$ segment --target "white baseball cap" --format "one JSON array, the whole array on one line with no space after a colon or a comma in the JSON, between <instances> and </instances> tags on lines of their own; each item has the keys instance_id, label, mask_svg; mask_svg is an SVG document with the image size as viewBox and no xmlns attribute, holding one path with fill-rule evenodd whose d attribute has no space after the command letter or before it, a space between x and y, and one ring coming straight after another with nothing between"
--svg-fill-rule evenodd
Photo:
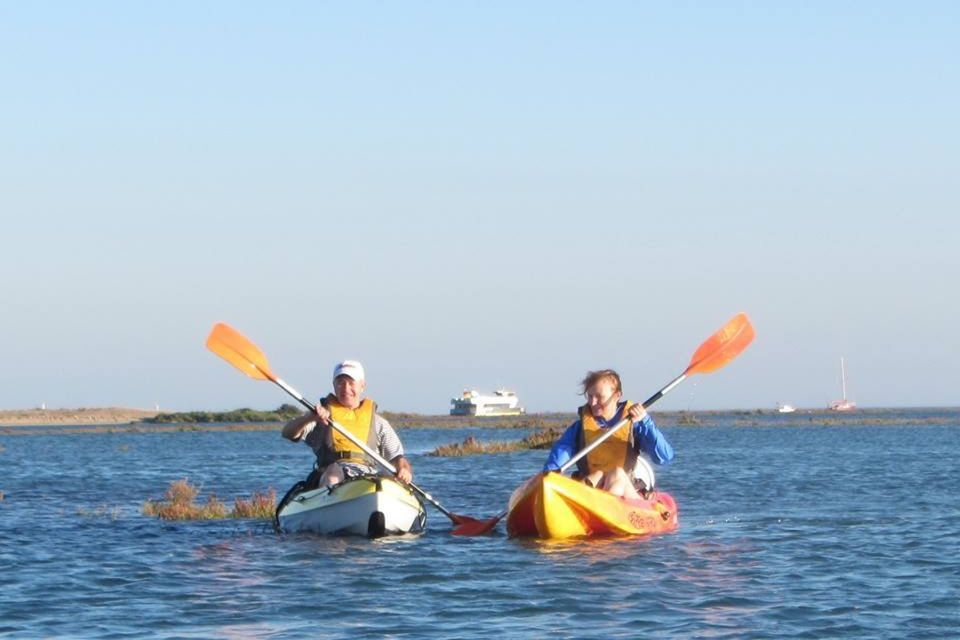
<instances>
[{"instance_id":1,"label":"white baseball cap","mask_svg":"<svg viewBox=\"0 0 960 640\"><path fill-rule=\"evenodd\" d=\"M356 381L365 381L365 375L363 365L359 361L351 360L345 360L336 365L333 372L333 377L334 381L339 375L346 375Z\"/></svg>"}]
</instances>

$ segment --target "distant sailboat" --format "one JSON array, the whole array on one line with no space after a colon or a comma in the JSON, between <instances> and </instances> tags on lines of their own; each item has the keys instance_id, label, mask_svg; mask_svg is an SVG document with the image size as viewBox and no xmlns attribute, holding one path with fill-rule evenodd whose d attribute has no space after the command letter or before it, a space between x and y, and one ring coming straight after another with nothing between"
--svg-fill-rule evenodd
<instances>
[{"instance_id":1,"label":"distant sailboat","mask_svg":"<svg viewBox=\"0 0 960 640\"><path fill-rule=\"evenodd\" d=\"M842 399L833 401L829 404L829 409L833 411L851 411L856 409L856 402L848 399L847 396L846 384L845 365L844 358L841 356L841 373L842 395Z\"/></svg>"},{"instance_id":2,"label":"distant sailboat","mask_svg":"<svg viewBox=\"0 0 960 640\"><path fill-rule=\"evenodd\" d=\"M779 403L777 409L778 413L792 413L796 411L795 407L789 404L785 403Z\"/></svg>"}]
</instances>

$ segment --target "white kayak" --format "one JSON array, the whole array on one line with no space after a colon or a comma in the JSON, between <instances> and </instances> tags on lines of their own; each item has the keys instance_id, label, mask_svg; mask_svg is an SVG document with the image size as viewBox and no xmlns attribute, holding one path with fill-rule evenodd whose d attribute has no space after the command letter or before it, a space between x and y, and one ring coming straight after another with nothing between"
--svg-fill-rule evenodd
<instances>
[{"instance_id":1,"label":"white kayak","mask_svg":"<svg viewBox=\"0 0 960 640\"><path fill-rule=\"evenodd\" d=\"M277 507L275 523L278 530L287 533L308 532L332 535L359 535L373 538L422 532L426 525L426 513L420 499L407 487L391 478L380 476L363 476L348 480L331 488L304 490L304 483L299 483L290 490Z\"/></svg>"}]
</instances>

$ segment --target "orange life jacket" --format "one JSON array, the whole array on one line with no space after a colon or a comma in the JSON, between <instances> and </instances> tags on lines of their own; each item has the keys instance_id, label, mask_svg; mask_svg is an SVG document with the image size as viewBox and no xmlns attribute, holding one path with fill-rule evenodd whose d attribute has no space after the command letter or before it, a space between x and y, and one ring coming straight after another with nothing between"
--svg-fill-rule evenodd
<instances>
[{"instance_id":1,"label":"orange life jacket","mask_svg":"<svg viewBox=\"0 0 960 640\"><path fill-rule=\"evenodd\" d=\"M622 427L589 453L577 463L581 475L587 475L599 469L606 473L612 471L618 467L630 471L635 464L637 455L634 448L632 423ZM592 414L588 405L584 405L578 409L582 427L579 435L578 450L582 450L608 431L613 426L602 429ZM633 403L628 400L615 417L622 419L627 413Z\"/></svg>"},{"instance_id":2,"label":"orange life jacket","mask_svg":"<svg viewBox=\"0 0 960 640\"><path fill-rule=\"evenodd\" d=\"M321 402L330 411L332 419L369 447L372 451L378 452L378 441L375 427L376 403L369 398L364 399L356 409L350 409L341 404L332 393ZM317 453L318 468L322 468L335 461L344 460L367 463L368 459L363 450L330 426L318 423L316 428L323 429L322 438L324 445Z\"/></svg>"}]
</instances>

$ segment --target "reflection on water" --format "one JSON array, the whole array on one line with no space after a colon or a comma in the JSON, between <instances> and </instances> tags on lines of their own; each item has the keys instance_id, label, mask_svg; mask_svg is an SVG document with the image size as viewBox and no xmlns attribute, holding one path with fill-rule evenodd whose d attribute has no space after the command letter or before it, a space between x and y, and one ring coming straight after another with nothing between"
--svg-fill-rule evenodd
<instances>
[{"instance_id":1,"label":"reflection on water","mask_svg":"<svg viewBox=\"0 0 960 640\"><path fill-rule=\"evenodd\" d=\"M620 559L632 558L643 552L650 543L651 537L616 538L612 536L601 538L554 540L524 539L514 539L509 542L523 548L547 555L556 554L566 560L572 558L588 564L594 562L614 562Z\"/></svg>"},{"instance_id":2,"label":"reflection on water","mask_svg":"<svg viewBox=\"0 0 960 640\"><path fill-rule=\"evenodd\" d=\"M432 511L426 535L377 540L275 534L268 523L245 521L163 523L139 515L144 498L161 495L169 482L185 476L223 497L292 484L310 467L310 454L266 432L141 434L3 438L0 516L0 633L18 637L122 636L255 638L312 637L623 637L887 637L903 635L949 637L960 625L956 604L960 591L960 517L955 498L960 488L951 453L960 447L960 421L950 426L862 428L728 427L677 429L669 434L679 452L676 462L658 473L659 485L677 498L682 513L678 533L649 538L549 541L507 539L502 526L492 535L475 539L449 536L450 521ZM513 489L540 469L544 451L445 460L414 455L418 482L454 511L483 518L501 511ZM463 433L423 430L403 434L413 452L465 437ZM503 439L503 433L470 432L483 438Z\"/></svg>"},{"instance_id":3,"label":"reflection on water","mask_svg":"<svg viewBox=\"0 0 960 640\"><path fill-rule=\"evenodd\" d=\"M748 540L735 540L732 541L691 542L676 548L677 553L674 561L665 563L664 569L671 572L676 579L699 589L712 590L737 591L745 586L751 573L761 566L756 558L757 550Z\"/></svg>"}]
</instances>

